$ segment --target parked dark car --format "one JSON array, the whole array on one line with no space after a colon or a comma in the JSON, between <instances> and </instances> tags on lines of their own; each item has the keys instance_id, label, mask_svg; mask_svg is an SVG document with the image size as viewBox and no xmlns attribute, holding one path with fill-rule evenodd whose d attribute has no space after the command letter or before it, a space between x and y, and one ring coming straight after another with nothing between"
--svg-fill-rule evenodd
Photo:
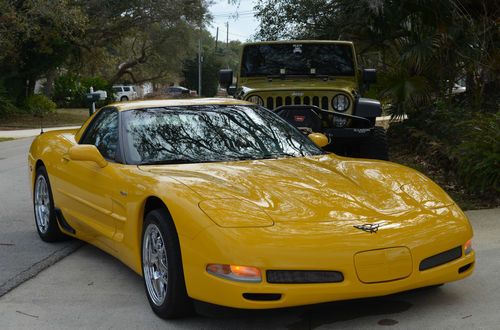
<instances>
[{"instance_id":1,"label":"parked dark car","mask_svg":"<svg viewBox=\"0 0 500 330\"><path fill-rule=\"evenodd\" d=\"M180 86L172 86L165 89L165 93L168 95L175 96L187 95L190 95L190 90L184 87Z\"/></svg>"}]
</instances>

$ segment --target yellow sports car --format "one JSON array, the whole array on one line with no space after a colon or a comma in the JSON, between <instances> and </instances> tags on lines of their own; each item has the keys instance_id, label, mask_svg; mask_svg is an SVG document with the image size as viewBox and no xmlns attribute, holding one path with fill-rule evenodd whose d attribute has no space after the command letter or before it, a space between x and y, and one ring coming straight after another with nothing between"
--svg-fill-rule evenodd
<instances>
[{"instance_id":1,"label":"yellow sports car","mask_svg":"<svg viewBox=\"0 0 500 330\"><path fill-rule=\"evenodd\" d=\"M180 317L190 311L193 299L230 307L254 309L274 308L388 294L458 280L471 275L474 265L475 255L471 245L472 229L465 215L443 190L423 175L409 168L389 162L339 157L320 149L329 141L324 135L313 133L308 137L269 110L248 102L227 99L134 101L107 106L98 111L78 130L63 130L44 133L35 139L29 152L29 163L36 227L42 240L53 241L68 235L89 242L116 257L143 277L147 296L153 311L163 318Z\"/></svg>"}]
</instances>

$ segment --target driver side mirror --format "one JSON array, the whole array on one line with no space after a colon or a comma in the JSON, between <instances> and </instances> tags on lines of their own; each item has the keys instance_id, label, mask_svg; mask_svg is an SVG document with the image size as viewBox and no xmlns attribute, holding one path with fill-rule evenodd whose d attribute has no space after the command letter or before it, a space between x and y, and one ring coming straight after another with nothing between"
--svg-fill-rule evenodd
<instances>
[{"instance_id":1,"label":"driver side mirror","mask_svg":"<svg viewBox=\"0 0 500 330\"><path fill-rule=\"evenodd\" d=\"M377 77L376 73L376 69L364 69L362 73L362 78L364 83L368 85L373 84L371 83L376 83Z\"/></svg>"},{"instance_id":2,"label":"driver side mirror","mask_svg":"<svg viewBox=\"0 0 500 330\"><path fill-rule=\"evenodd\" d=\"M308 138L317 146L321 148L322 148L329 144L330 143L329 138L325 135L321 133L312 133L308 135Z\"/></svg>"},{"instance_id":3,"label":"driver side mirror","mask_svg":"<svg viewBox=\"0 0 500 330\"><path fill-rule=\"evenodd\" d=\"M68 155L71 160L78 161L92 161L102 168L106 167L108 163L98 150L95 145L88 145L76 145L70 148L68 152Z\"/></svg>"},{"instance_id":4,"label":"driver side mirror","mask_svg":"<svg viewBox=\"0 0 500 330\"><path fill-rule=\"evenodd\" d=\"M233 81L233 71L230 69L219 70L219 82L221 87L225 89L227 89L232 85Z\"/></svg>"}]
</instances>

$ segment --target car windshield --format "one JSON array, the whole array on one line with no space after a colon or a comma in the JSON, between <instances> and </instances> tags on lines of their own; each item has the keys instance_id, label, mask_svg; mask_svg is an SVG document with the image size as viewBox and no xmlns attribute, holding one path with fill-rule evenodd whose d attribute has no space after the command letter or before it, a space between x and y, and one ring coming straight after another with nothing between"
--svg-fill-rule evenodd
<instances>
[{"instance_id":1,"label":"car windshield","mask_svg":"<svg viewBox=\"0 0 500 330\"><path fill-rule=\"evenodd\" d=\"M354 62L351 44L299 44L285 43L287 44L270 44L248 45L244 47L243 54L241 71L240 76L245 77L283 75L317 75L340 76L354 76Z\"/></svg>"},{"instance_id":2,"label":"car windshield","mask_svg":"<svg viewBox=\"0 0 500 330\"><path fill-rule=\"evenodd\" d=\"M128 164L164 164L212 162L306 156L323 154L324 152L296 129L268 110L257 106L227 105L206 105L202 106L185 106L123 111L125 125L125 152Z\"/></svg>"}]
</instances>

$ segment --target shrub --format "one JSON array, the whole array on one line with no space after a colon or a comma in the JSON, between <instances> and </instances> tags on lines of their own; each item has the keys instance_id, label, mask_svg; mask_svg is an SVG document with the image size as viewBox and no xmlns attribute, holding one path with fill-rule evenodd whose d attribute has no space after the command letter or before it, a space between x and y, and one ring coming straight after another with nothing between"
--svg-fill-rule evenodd
<instances>
[{"instance_id":1,"label":"shrub","mask_svg":"<svg viewBox=\"0 0 500 330\"><path fill-rule=\"evenodd\" d=\"M53 97L59 107L87 107L86 99L86 95L89 91L90 87L92 87L96 90L105 90L108 94L108 101L112 101L112 89L109 83L104 79L98 76L92 77L81 77L71 73L60 75L55 81L54 86L54 95ZM100 106L104 105L107 103L99 102Z\"/></svg>"},{"instance_id":2,"label":"shrub","mask_svg":"<svg viewBox=\"0 0 500 330\"><path fill-rule=\"evenodd\" d=\"M53 97L58 106L63 107L77 107L80 102L79 97L83 92L79 81L79 77L74 74L68 73L60 76L55 79L54 86L54 93Z\"/></svg>"},{"instance_id":3,"label":"shrub","mask_svg":"<svg viewBox=\"0 0 500 330\"><path fill-rule=\"evenodd\" d=\"M17 109L14 105L12 101L9 97L4 87L4 85L2 81L0 81L0 118L16 111Z\"/></svg>"},{"instance_id":4,"label":"shrub","mask_svg":"<svg viewBox=\"0 0 500 330\"><path fill-rule=\"evenodd\" d=\"M42 119L45 114L55 112L56 108L56 104L43 94L38 94L27 97L25 101L25 108L30 112L36 117L41 117Z\"/></svg>"},{"instance_id":5,"label":"shrub","mask_svg":"<svg viewBox=\"0 0 500 330\"><path fill-rule=\"evenodd\" d=\"M500 192L499 182L500 178L500 114L478 113L473 119L463 122L458 125L463 135L462 141L453 151L453 156L457 161L456 166L456 170L458 177L464 184L467 189L479 194L494 194Z\"/></svg>"},{"instance_id":6,"label":"shrub","mask_svg":"<svg viewBox=\"0 0 500 330\"><path fill-rule=\"evenodd\" d=\"M500 167L500 113L481 112L477 113L470 111L470 107L466 106L448 110L438 107L421 112L402 123L392 124L388 132L390 139L404 143L407 148L418 154L421 158L452 175L468 192L480 196L491 196L499 193Z\"/></svg>"}]
</instances>

